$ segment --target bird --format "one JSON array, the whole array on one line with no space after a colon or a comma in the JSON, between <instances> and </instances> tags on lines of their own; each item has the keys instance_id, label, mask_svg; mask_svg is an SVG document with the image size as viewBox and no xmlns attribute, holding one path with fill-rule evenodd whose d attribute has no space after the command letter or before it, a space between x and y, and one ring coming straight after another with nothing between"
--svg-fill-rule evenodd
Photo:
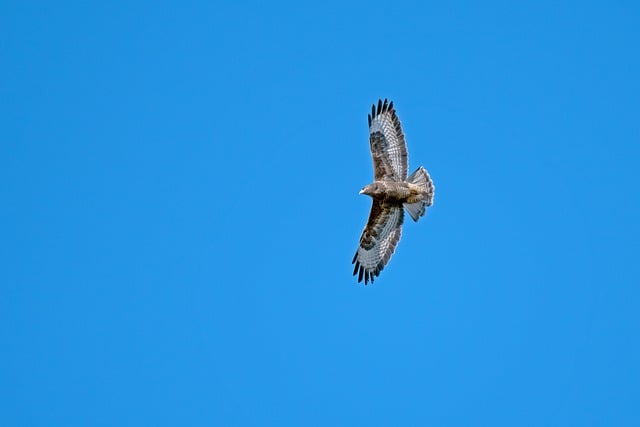
<instances>
[{"instance_id":1,"label":"bird","mask_svg":"<svg viewBox=\"0 0 640 427\"><path fill-rule=\"evenodd\" d=\"M435 189L432 179L426 169L420 166L408 177L408 156L404 133L392 101L378 99L377 104L372 105L371 112L368 116L370 149L373 162L374 181L361 189L360 193L372 197L372 205L368 219L360 238L359 245L352 261L354 265L353 276L357 275L358 284L364 279L365 284L372 283L388 263L396 248L401 236L405 210L416 223L425 213L427 208L433 205Z\"/></svg>"}]
</instances>

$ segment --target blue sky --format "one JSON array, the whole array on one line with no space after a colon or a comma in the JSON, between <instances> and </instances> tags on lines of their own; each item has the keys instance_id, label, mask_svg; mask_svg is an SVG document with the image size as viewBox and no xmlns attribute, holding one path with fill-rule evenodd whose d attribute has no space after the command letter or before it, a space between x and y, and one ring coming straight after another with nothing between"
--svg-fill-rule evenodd
<instances>
[{"instance_id":1,"label":"blue sky","mask_svg":"<svg viewBox=\"0 0 640 427\"><path fill-rule=\"evenodd\" d=\"M632 2L482 2L289 2L218 2L34 3L9 1L0 5L0 228L2 276L0 288L0 412L3 426L215 425L220 426L308 425L505 426L640 426L640 262L639 194L640 110L639 6ZM410 170L424 164L436 184L435 205L418 224L408 221L396 254L372 287L355 283L350 263L371 202L357 191L372 179L366 120L370 105L380 97L394 100L408 139Z\"/></svg>"}]
</instances>

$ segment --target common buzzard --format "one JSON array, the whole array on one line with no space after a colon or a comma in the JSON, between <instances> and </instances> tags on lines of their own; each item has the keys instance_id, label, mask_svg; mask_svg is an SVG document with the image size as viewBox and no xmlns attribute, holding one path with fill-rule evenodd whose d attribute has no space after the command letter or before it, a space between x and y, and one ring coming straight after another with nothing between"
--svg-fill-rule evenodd
<instances>
[{"instance_id":1,"label":"common buzzard","mask_svg":"<svg viewBox=\"0 0 640 427\"><path fill-rule=\"evenodd\" d=\"M408 177L408 157L404 135L393 104L385 99L372 106L372 113L368 116L371 154L373 160L374 182L361 189L360 194L369 195L373 200L368 220L360 239L360 243L352 262L355 266L353 275L358 275L358 282L365 281L365 285L374 281L374 277L378 276L391 257L400 239L404 217L403 206L415 222L425 214L426 208L432 205L435 187L427 171L421 166Z\"/></svg>"}]
</instances>

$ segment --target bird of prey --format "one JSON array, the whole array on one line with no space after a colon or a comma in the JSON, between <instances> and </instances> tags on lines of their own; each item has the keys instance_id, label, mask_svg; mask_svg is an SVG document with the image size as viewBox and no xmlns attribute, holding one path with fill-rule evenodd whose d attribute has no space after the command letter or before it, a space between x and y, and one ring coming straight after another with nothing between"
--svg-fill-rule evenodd
<instances>
[{"instance_id":1,"label":"bird of prey","mask_svg":"<svg viewBox=\"0 0 640 427\"><path fill-rule=\"evenodd\" d=\"M365 281L365 285L374 281L392 256L400 239L405 209L414 221L418 220L433 203L435 187L427 171L421 165L407 178L408 166L408 158L404 134L393 104L386 99L373 105L371 113L368 117L370 146L373 163L374 181L361 189L360 193L372 197L373 201L368 220L360 238L359 246L352 261L355 266L353 275L358 275L358 282Z\"/></svg>"}]
</instances>

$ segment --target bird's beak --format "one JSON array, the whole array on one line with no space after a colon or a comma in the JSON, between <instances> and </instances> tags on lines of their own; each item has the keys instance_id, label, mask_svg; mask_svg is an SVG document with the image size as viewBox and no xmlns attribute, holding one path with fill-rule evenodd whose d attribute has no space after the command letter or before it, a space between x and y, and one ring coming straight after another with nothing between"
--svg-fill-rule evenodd
<instances>
[{"instance_id":1,"label":"bird's beak","mask_svg":"<svg viewBox=\"0 0 640 427\"><path fill-rule=\"evenodd\" d=\"M364 189L363 189L359 191L359 194L364 194Z\"/></svg>"}]
</instances>

